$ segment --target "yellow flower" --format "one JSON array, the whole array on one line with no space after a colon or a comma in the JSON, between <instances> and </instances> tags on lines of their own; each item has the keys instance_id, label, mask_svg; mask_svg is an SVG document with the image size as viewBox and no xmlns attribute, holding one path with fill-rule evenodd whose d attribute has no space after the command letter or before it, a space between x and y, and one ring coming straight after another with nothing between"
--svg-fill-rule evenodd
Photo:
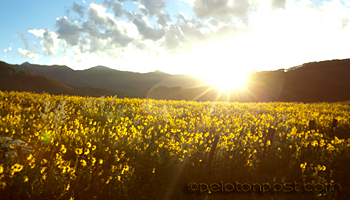
<instances>
[{"instance_id":1,"label":"yellow flower","mask_svg":"<svg viewBox=\"0 0 350 200\"><path fill-rule=\"evenodd\" d=\"M1 189L5 189L6 187L6 183L5 182L1 182L0 180L0 187Z\"/></svg>"},{"instance_id":2,"label":"yellow flower","mask_svg":"<svg viewBox=\"0 0 350 200\"><path fill-rule=\"evenodd\" d=\"M85 150L84 154L87 155L89 154L90 150L89 149L85 149Z\"/></svg>"},{"instance_id":3,"label":"yellow flower","mask_svg":"<svg viewBox=\"0 0 350 200\"><path fill-rule=\"evenodd\" d=\"M31 160L33 156L32 155L31 153L27 158L27 160Z\"/></svg>"},{"instance_id":4,"label":"yellow flower","mask_svg":"<svg viewBox=\"0 0 350 200\"><path fill-rule=\"evenodd\" d=\"M80 161L82 164L84 168L87 164L85 160L83 160Z\"/></svg>"},{"instance_id":5,"label":"yellow flower","mask_svg":"<svg viewBox=\"0 0 350 200\"><path fill-rule=\"evenodd\" d=\"M99 161L100 164L103 164L103 160L101 158Z\"/></svg>"},{"instance_id":6,"label":"yellow flower","mask_svg":"<svg viewBox=\"0 0 350 200\"><path fill-rule=\"evenodd\" d=\"M47 160L46 159L42 159L41 164L43 165L47 163Z\"/></svg>"},{"instance_id":7,"label":"yellow flower","mask_svg":"<svg viewBox=\"0 0 350 200\"><path fill-rule=\"evenodd\" d=\"M23 169L23 165L21 165L17 163L15 164L11 167L11 168L13 172L19 172Z\"/></svg>"},{"instance_id":8,"label":"yellow flower","mask_svg":"<svg viewBox=\"0 0 350 200\"><path fill-rule=\"evenodd\" d=\"M26 175L24 178L24 182L28 182L29 179Z\"/></svg>"},{"instance_id":9,"label":"yellow flower","mask_svg":"<svg viewBox=\"0 0 350 200\"><path fill-rule=\"evenodd\" d=\"M87 144L88 148L90 148L91 147L91 143L89 141Z\"/></svg>"},{"instance_id":10,"label":"yellow flower","mask_svg":"<svg viewBox=\"0 0 350 200\"><path fill-rule=\"evenodd\" d=\"M83 152L82 148L76 148L75 153L79 155L82 154L82 150Z\"/></svg>"},{"instance_id":11,"label":"yellow flower","mask_svg":"<svg viewBox=\"0 0 350 200\"><path fill-rule=\"evenodd\" d=\"M311 146L315 146L313 147L318 146L318 142L319 141L315 140L311 143L313 145Z\"/></svg>"},{"instance_id":12,"label":"yellow flower","mask_svg":"<svg viewBox=\"0 0 350 200\"><path fill-rule=\"evenodd\" d=\"M4 169L1 165L0 168L0 174L3 173Z\"/></svg>"},{"instance_id":13,"label":"yellow flower","mask_svg":"<svg viewBox=\"0 0 350 200\"><path fill-rule=\"evenodd\" d=\"M271 144L270 140L267 141L267 146L270 146Z\"/></svg>"},{"instance_id":14,"label":"yellow flower","mask_svg":"<svg viewBox=\"0 0 350 200\"><path fill-rule=\"evenodd\" d=\"M93 151L96 149L96 145L93 145L92 150Z\"/></svg>"}]
</instances>

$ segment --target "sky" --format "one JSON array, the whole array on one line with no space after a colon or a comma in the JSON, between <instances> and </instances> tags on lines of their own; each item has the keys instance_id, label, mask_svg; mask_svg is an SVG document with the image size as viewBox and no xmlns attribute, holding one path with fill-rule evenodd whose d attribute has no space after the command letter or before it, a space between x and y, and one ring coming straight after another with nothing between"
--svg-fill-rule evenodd
<instances>
[{"instance_id":1,"label":"sky","mask_svg":"<svg viewBox=\"0 0 350 200\"><path fill-rule=\"evenodd\" d=\"M345 59L350 57L350 0L180 0L103 0L56 1L39 0L33 1L14 0L0 2L1 11L0 16L0 60L13 64L19 64L26 62L44 65L65 65L78 71L100 65L119 70L145 73L158 70L171 74L189 74L215 82L224 79L237 79L252 71L260 71L284 69L310 62L337 59Z\"/></svg>"}]
</instances>

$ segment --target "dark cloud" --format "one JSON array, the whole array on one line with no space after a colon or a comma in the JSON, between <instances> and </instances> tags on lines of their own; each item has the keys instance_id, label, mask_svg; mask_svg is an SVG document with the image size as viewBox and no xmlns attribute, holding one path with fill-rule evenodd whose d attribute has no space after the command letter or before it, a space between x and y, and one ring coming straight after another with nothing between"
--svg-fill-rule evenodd
<instances>
[{"instance_id":1,"label":"dark cloud","mask_svg":"<svg viewBox=\"0 0 350 200\"><path fill-rule=\"evenodd\" d=\"M166 32L162 29L158 29L152 28L147 25L146 21L144 21L140 15L135 15L135 17L132 21L136 26L140 34L142 35L144 39L149 39L155 41L163 37L165 33Z\"/></svg>"},{"instance_id":2,"label":"dark cloud","mask_svg":"<svg viewBox=\"0 0 350 200\"><path fill-rule=\"evenodd\" d=\"M102 4L103 5L108 8L112 9L114 13L114 15L116 18L120 17L124 14L125 14L126 11L122 9L122 5L124 5L120 2L116 1L110 1L104 0Z\"/></svg>"},{"instance_id":3,"label":"dark cloud","mask_svg":"<svg viewBox=\"0 0 350 200\"><path fill-rule=\"evenodd\" d=\"M107 40L108 40L109 47L113 48L118 47L124 47L128 45L128 43L132 42L133 39L127 35L121 33L121 32L117 27L117 25L111 28L107 29L104 30L104 33L101 32L99 28L94 25L91 21L87 21L83 23L83 32L88 33L88 37L87 37L90 41L90 53L96 51L100 48L105 49L106 47L107 46L101 44L102 41Z\"/></svg>"},{"instance_id":4,"label":"dark cloud","mask_svg":"<svg viewBox=\"0 0 350 200\"><path fill-rule=\"evenodd\" d=\"M157 15L161 14L162 8L163 10L166 6L165 2L162 0L140 0L140 4L144 5L147 10L148 10L149 14L149 16Z\"/></svg>"},{"instance_id":5,"label":"dark cloud","mask_svg":"<svg viewBox=\"0 0 350 200\"><path fill-rule=\"evenodd\" d=\"M126 47L133 39L128 36L121 33L120 30L116 29L110 29L106 30L104 34L104 38L108 38L109 42L109 45L112 45L114 47Z\"/></svg>"},{"instance_id":6,"label":"dark cloud","mask_svg":"<svg viewBox=\"0 0 350 200\"><path fill-rule=\"evenodd\" d=\"M58 30L57 29L58 38L66 40L68 44L72 46L77 45L80 35L81 37L82 28L76 23L71 24L66 17L63 17L58 19L57 18L55 26Z\"/></svg>"},{"instance_id":7,"label":"dark cloud","mask_svg":"<svg viewBox=\"0 0 350 200\"><path fill-rule=\"evenodd\" d=\"M83 22L82 27L82 31L88 34L87 38L90 42L90 53L100 51L122 47L125 47L134 40L128 35L127 31L122 32L123 27L119 27L114 19L109 16L100 16L97 11L94 7L90 7L88 13L90 20ZM111 2L105 1L104 4L106 6L111 6L116 5ZM82 47L79 48L82 49Z\"/></svg>"},{"instance_id":8,"label":"dark cloud","mask_svg":"<svg viewBox=\"0 0 350 200\"><path fill-rule=\"evenodd\" d=\"M167 26L167 22L171 22L171 18L170 18L169 14L165 13L162 13L158 15L158 21L157 19L158 24L163 25L161 26L165 27Z\"/></svg>"},{"instance_id":9,"label":"dark cloud","mask_svg":"<svg viewBox=\"0 0 350 200\"><path fill-rule=\"evenodd\" d=\"M83 22L82 26L83 32L87 33L92 36L97 37L97 38L102 37L102 34L97 26L91 21L87 21Z\"/></svg>"},{"instance_id":10,"label":"dark cloud","mask_svg":"<svg viewBox=\"0 0 350 200\"><path fill-rule=\"evenodd\" d=\"M286 0L272 0L271 2L271 6L276 9L285 9L286 7Z\"/></svg>"},{"instance_id":11,"label":"dark cloud","mask_svg":"<svg viewBox=\"0 0 350 200\"><path fill-rule=\"evenodd\" d=\"M78 2L74 2L72 8L72 9L75 13L79 14L82 19L84 16L85 7L84 6L80 6Z\"/></svg>"},{"instance_id":12,"label":"dark cloud","mask_svg":"<svg viewBox=\"0 0 350 200\"><path fill-rule=\"evenodd\" d=\"M143 15L148 16L150 15L149 10L148 12L148 8L147 10L143 5L140 5L139 8L140 11Z\"/></svg>"},{"instance_id":13,"label":"dark cloud","mask_svg":"<svg viewBox=\"0 0 350 200\"><path fill-rule=\"evenodd\" d=\"M51 32L49 28L45 28L44 30L42 44L44 52L45 55L49 56L56 55L57 53L58 45L58 41L54 32Z\"/></svg>"}]
</instances>

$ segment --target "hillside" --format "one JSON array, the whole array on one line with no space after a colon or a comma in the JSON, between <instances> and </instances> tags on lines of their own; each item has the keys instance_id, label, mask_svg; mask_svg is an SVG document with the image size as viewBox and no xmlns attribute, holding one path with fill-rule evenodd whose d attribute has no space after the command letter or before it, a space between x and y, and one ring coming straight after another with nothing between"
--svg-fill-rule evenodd
<instances>
[{"instance_id":1,"label":"hillside","mask_svg":"<svg viewBox=\"0 0 350 200\"><path fill-rule=\"evenodd\" d=\"M25 72L16 68L13 66L4 62L0 61L0 90L5 91L29 91L39 93L46 92L46 93L59 95L62 94L82 96L88 96L99 97L105 95L105 96L116 95L119 97L123 97L126 95L120 92L112 91L94 88L84 88L76 86L64 84L52 79L39 75L35 75L30 72Z\"/></svg>"},{"instance_id":2,"label":"hillside","mask_svg":"<svg viewBox=\"0 0 350 200\"><path fill-rule=\"evenodd\" d=\"M99 66L94 67L84 70L73 70L66 66L61 66L55 65L51 66L30 64L26 62L20 65L14 65L16 68L51 78L60 82L81 87L90 87L99 88L107 90L118 91L134 97L142 97L150 90L155 87L162 86L172 87L179 86L185 88L198 87L208 85L204 80L188 75L171 75L158 71L146 73L138 73L125 71L121 71L108 68L109 67Z\"/></svg>"},{"instance_id":3,"label":"hillside","mask_svg":"<svg viewBox=\"0 0 350 200\"><path fill-rule=\"evenodd\" d=\"M221 92L219 87L210 87L204 80L186 75L172 75L157 71L143 74L139 73L116 70L101 66L94 67L86 70L75 71L66 66L60 66L56 65L50 66L33 65L25 62L21 65L13 65L18 69L38 74L54 79L63 83L83 87L91 87L123 92L131 97L176 100L217 101L266 102L276 101L293 102L291 101L306 102L323 102L346 101L350 100L350 59L343 60L334 60L308 63L288 69L282 69L274 71L254 72L248 77L248 81L243 89L239 91Z\"/></svg>"},{"instance_id":4,"label":"hillside","mask_svg":"<svg viewBox=\"0 0 350 200\"><path fill-rule=\"evenodd\" d=\"M149 93L148 97L158 99L166 99L208 101L213 101L217 100L224 101L264 102L278 101L289 102L297 101L300 102L325 102L346 101L350 100L350 58L343 60L337 60L317 62L307 63L300 66L291 68L287 70L282 69L274 71L256 72L252 73L248 78L248 82L242 90L237 92L233 91L229 93L226 91L221 93L219 87L205 87L186 89L176 87L172 88L166 87L160 87L156 88Z\"/></svg>"}]
</instances>

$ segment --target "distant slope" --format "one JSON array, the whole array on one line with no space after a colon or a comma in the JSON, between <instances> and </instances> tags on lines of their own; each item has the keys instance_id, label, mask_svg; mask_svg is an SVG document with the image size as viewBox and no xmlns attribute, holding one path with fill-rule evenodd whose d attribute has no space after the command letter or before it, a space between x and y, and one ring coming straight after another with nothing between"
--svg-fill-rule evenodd
<instances>
[{"instance_id":1,"label":"distant slope","mask_svg":"<svg viewBox=\"0 0 350 200\"><path fill-rule=\"evenodd\" d=\"M217 100L222 101L263 102L277 101L292 102L292 101L307 102L323 102L346 101L350 100L350 59L336 60L307 63L300 66L293 67L287 70L282 69L274 71L256 72L252 73L249 77L249 81L242 91L225 92L221 93L219 87L209 87L204 80L185 75L172 75L157 71L143 74L139 73L120 71L101 66L94 67L86 70L75 71L65 66L48 66L32 65L28 63L24 63L21 65L16 65L16 68L50 77L68 84L87 87L94 87L123 92L133 97L144 97L158 99L213 101Z\"/></svg>"},{"instance_id":2,"label":"distant slope","mask_svg":"<svg viewBox=\"0 0 350 200\"><path fill-rule=\"evenodd\" d=\"M156 88L149 93L148 97L156 99L194 100L201 101L213 101L217 100L224 101L264 102L278 101L291 102L295 101L302 102L325 102L346 101L350 100L350 58L343 60L337 60L317 62L307 63L300 66L291 68L287 70L282 69L277 71L255 72L249 76L249 81L243 90L236 92L220 92L220 88L216 87L204 87L188 89L161 87Z\"/></svg>"},{"instance_id":3,"label":"distant slope","mask_svg":"<svg viewBox=\"0 0 350 200\"><path fill-rule=\"evenodd\" d=\"M39 75L35 75L30 72L25 72L16 68L13 66L4 62L0 61L0 90L15 91L29 91L38 93L45 92L50 94L54 94L58 95L62 94L84 96L92 96L97 97L104 96L117 95L117 97L124 97L125 94L118 92L105 90L101 89L91 88L85 88L64 84L52 79Z\"/></svg>"},{"instance_id":4,"label":"distant slope","mask_svg":"<svg viewBox=\"0 0 350 200\"><path fill-rule=\"evenodd\" d=\"M202 79L187 75L171 75L158 71L147 73L138 73L111 69L107 67L99 66L84 70L73 70L66 66L52 65L54 66L36 65L30 64L26 62L20 65L14 65L16 68L45 76L56 80L63 83L83 87L91 87L122 92L130 96L137 97L142 97L150 90L155 87L162 86L174 87L179 86L185 88L198 87L207 85L209 84Z\"/></svg>"}]
</instances>

